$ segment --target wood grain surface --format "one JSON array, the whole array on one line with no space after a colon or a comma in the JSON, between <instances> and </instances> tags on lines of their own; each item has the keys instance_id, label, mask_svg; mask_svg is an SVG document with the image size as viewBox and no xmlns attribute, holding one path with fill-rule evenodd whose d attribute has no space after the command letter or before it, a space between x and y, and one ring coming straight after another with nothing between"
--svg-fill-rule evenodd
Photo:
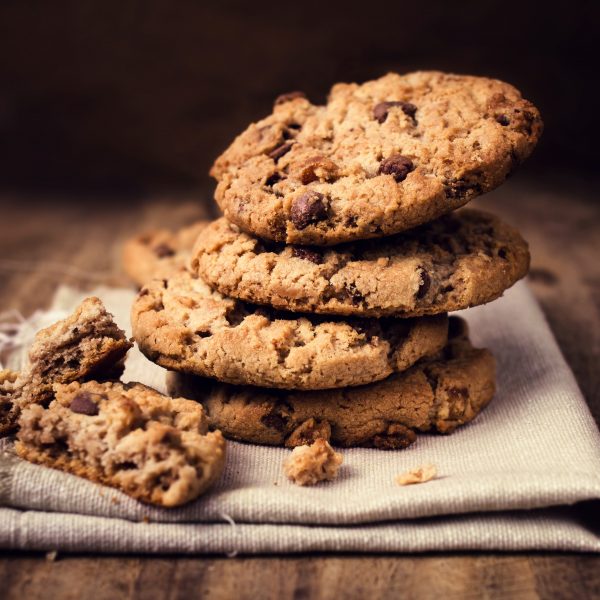
<instances>
[{"instance_id":1,"label":"wood grain surface","mask_svg":"<svg viewBox=\"0 0 600 600\"><path fill-rule=\"evenodd\" d=\"M62 555L51 561L40 553L0 553L0 599L99 598L271 598L275 599L334 598L600 598L600 557L589 555L547 554L441 554L384 556L330 555L237 558L203 557L84 556ZM57 286L63 282L86 289L98 284L127 285L119 266L120 245L128 236L150 227L182 225L213 210L209 203L182 197L122 198L25 197L4 195L0 215L0 311L14 307L25 314L48 305ZM474 204L494 211L519 228L531 244L532 258L531 285L544 310L566 358L575 373L596 421L600 422L599 365L600 336L600 207L595 201L600 189L588 183L547 180L534 183L516 179Z\"/></svg>"}]
</instances>

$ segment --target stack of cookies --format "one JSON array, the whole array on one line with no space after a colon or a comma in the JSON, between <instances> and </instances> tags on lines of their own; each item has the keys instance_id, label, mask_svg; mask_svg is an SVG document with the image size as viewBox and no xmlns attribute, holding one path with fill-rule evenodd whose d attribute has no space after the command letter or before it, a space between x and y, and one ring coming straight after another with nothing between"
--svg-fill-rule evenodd
<instances>
[{"instance_id":1,"label":"stack of cookies","mask_svg":"<svg viewBox=\"0 0 600 600\"><path fill-rule=\"evenodd\" d=\"M493 301L528 271L528 246L516 230L489 214L474 210L454 211L473 198L498 186L532 151L543 129L539 113L514 87L496 80L425 71L402 76L391 74L364 84L335 84L325 105L314 105L299 91L278 97L271 115L247 128L216 161L211 173L217 180L216 199L225 216L213 222L196 224L184 234L155 233L133 240L126 249L126 267L143 287L132 308L133 335L145 356L175 373L170 376L170 393L199 400L207 409L210 425L234 440L296 447L322 438L338 445L404 449L423 431L449 432L473 419L492 398L495 387L495 365L491 352L471 346L464 321L446 313Z\"/></svg>"}]
</instances>

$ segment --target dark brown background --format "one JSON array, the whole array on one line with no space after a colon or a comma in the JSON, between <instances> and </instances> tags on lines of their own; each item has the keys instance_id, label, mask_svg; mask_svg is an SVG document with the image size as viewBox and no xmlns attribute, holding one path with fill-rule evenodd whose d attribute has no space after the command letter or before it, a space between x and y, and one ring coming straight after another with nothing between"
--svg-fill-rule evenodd
<instances>
[{"instance_id":1,"label":"dark brown background","mask_svg":"<svg viewBox=\"0 0 600 600\"><path fill-rule=\"evenodd\" d=\"M381 0L354 3L304 0L293 2L227 2L84 0L46 2L2 0L0 12L0 190L142 193L170 190L201 190L206 196L212 185L206 173L213 159L248 122L269 113L274 95L292 89L304 89L313 100L323 101L332 82L374 78L389 70L438 69L497 77L512 83L540 107L547 126L543 140L524 172L589 177L597 172L598 107L597 56L594 32L599 16L598 3L575 1L555 3L470 0L464 2Z\"/></svg>"}]
</instances>

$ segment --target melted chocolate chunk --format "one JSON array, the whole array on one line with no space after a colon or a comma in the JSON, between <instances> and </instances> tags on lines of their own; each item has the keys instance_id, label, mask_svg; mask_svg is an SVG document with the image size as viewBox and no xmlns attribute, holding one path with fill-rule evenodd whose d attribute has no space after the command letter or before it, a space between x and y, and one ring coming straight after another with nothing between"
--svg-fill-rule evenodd
<instances>
[{"instance_id":1,"label":"melted chocolate chunk","mask_svg":"<svg viewBox=\"0 0 600 600\"><path fill-rule=\"evenodd\" d=\"M325 220L327 217L327 209L324 195L314 191L310 191L300 196L293 201L291 209L291 220L295 227L300 230L304 229L310 224Z\"/></svg>"},{"instance_id":2,"label":"melted chocolate chunk","mask_svg":"<svg viewBox=\"0 0 600 600\"><path fill-rule=\"evenodd\" d=\"M276 162L291 150L293 143L286 142L278 146L269 152L268 155L271 158Z\"/></svg>"},{"instance_id":3,"label":"melted chocolate chunk","mask_svg":"<svg viewBox=\"0 0 600 600\"><path fill-rule=\"evenodd\" d=\"M402 182L415 167L410 159L399 154L395 154L385 159L380 163L379 174L392 175L396 182Z\"/></svg>"},{"instance_id":4,"label":"melted chocolate chunk","mask_svg":"<svg viewBox=\"0 0 600 600\"><path fill-rule=\"evenodd\" d=\"M92 394L85 392L81 392L74 397L70 405L70 410L76 413L91 416L99 415L99 408L92 398ZM107 397L101 396L102 399Z\"/></svg>"}]
</instances>

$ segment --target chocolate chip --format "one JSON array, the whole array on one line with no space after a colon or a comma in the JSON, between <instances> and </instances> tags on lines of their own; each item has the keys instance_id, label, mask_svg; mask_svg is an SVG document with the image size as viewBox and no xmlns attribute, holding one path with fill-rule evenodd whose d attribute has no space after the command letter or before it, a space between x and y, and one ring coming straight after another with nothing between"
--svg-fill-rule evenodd
<instances>
[{"instance_id":1,"label":"chocolate chip","mask_svg":"<svg viewBox=\"0 0 600 600\"><path fill-rule=\"evenodd\" d=\"M420 276L421 276L421 280L416 296L417 299L421 299L425 296L429 289L431 284L431 277L425 269L421 269Z\"/></svg>"},{"instance_id":2,"label":"chocolate chip","mask_svg":"<svg viewBox=\"0 0 600 600\"><path fill-rule=\"evenodd\" d=\"M276 172L272 174L265 180L265 185L269 187L271 187L277 183L278 182L282 180L282 176L280 173Z\"/></svg>"},{"instance_id":3,"label":"chocolate chip","mask_svg":"<svg viewBox=\"0 0 600 600\"><path fill-rule=\"evenodd\" d=\"M417 108L414 104L406 102L405 101L402 105L402 109L404 113L408 116L412 118L414 118L415 114L416 114Z\"/></svg>"},{"instance_id":4,"label":"chocolate chip","mask_svg":"<svg viewBox=\"0 0 600 600\"><path fill-rule=\"evenodd\" d=\"M321 264L323 260L321 255L317 252L313 250L308 248L296 246L292 248L292 256L298 258L310 261L316 264Z\"/></svg>"},{"instance_id":5,"label":"chocolate chip","mask_svg":"<svg viewBox=\"0 0 600 600\"><path fill-rule=\"evenodd\" d=\"M280 145L275 148L268 153L268 156L276 162L291 150L293 144L288 142Z\"/></svg>"},{"instance_id":6,"label":"chocolate chip","mask_svg":"<svg viewBox=\"0 0 600 600\"><path fill-rule=\"evenodd\" d=\"M306 94L301 91L290 91L292 92L285 93L278 96L275 100L274 105L277 106L288 102L295 99L302 98L306 98Z\"/></svg>"},{"instance_id":7,"label":"chocolate chip","mask_svg":"<svg viewBox=\"0 0 600 600\"><path fill-rule=\"evenodd\" d=\"M501 125L503 126L507 126L511 123L509 119L506 115L502 114L496 117L496 121Z\"/></svg>"},{"instance_id":8,"label":"chocolate chip","mask_svg":"<svg viewBox=\"0 0 600 600\"><path fill-rule=\"evenodd\" d=\"M417 110L417 107L411 103L400 101L386 101L378 104L374 107L373 113L374 117L379 123L383 123L387 118L390 108L395 107L400 107L405 114L414 120L414 116Z\"/></svg>"},{"instance_id":9,"label":"chocolate chip","mask_svg":"<svg viewBox=\"0 0 600 600\"><path fill-rule=\"evenodd\" d=\"M408 174L410 172L414 169L414 165L410 159L399 154L395 154L385 159L380 163L378 174L392 175L397 183L404 180Z\"/></svg>"},{"instance_id":10,"label":"chocolate chip","mask_svg":"<svg viewBox=\"0 0 600 600\"><path fill-rule=\"evenodd\" d=\"M324 195L314 191L310 191L298 197L293 201L291 209L291 220L295 227L300 230L305 229L308 225L327 219L327 209Z\"/></svg>"},{"instance_id":11,"label":"chocolate chip","mask_svg":"<svg viewBox=\"0 0 600 600\"><path fill-rule=\"evenodd\" d=\"M498 256L503 259L506 259L507 257L507 248L505 247L501 247L498 251Z\"/></svg>"},{"instance_id":12,"label":"chocolate chip","mask_svg":"<svg viewBox=\"0 0 600 600\"><path fill-rule=\"evenodd\" d=\"M153 249L155 255L159 258L163 258L175 255L175 251L170 247L166 244L161 244L157 246Z\"/></svg>"},{"instance_id":13,"label":"chocolate chip","mask_svg":"<svg viewBox=\"0 0 600 600\"><path fill-rule=\"evenodd\" d=\"M87 392L81 392L74 397L70 405L70 410L76 413L83 414L89 416L94 416L99 413L99 409L96 403L92 399L92 395Z\"/></svg>"}]
</instances>

